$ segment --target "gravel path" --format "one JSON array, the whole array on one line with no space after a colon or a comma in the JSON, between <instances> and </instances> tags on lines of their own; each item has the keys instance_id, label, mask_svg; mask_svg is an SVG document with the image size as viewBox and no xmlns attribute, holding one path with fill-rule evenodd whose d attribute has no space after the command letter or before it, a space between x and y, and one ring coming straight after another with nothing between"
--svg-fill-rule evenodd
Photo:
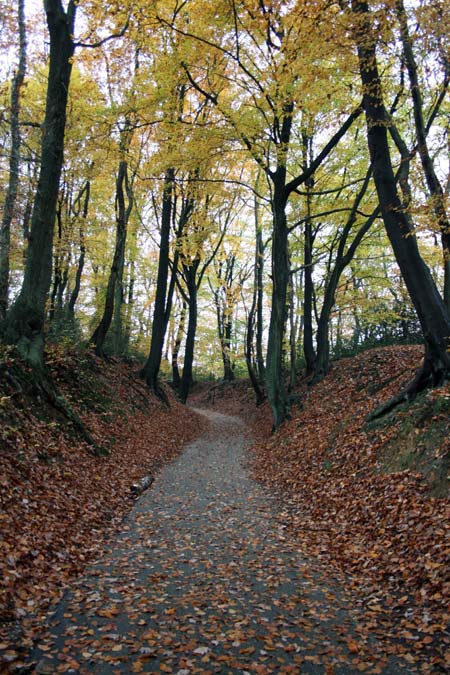
<instances>
[{"instance_id":1,"label":"gravel path","mask_svg":"<svg viewBox=\"0 0 450 675\"><path fill-rule=\"evenodd\" d=\"M182 675L247 674L299 674L350 675L361 672L388 675L410 672L381 656L378 644L368 645L359 638L356 608L350 607L336 580L324 579L319 565L304 559L293 542L288 540L279 517L276 500L248 476L245 453L245 429L236 418L204 410L211 423L208 432L188 446L181 456L161 472L151 489L138 500L115 544L74 586L55 612L46 637L35 652L36 672L42 675L61 672L97 675L114 675L144 672Z\"/></svg>"}]
</instances>

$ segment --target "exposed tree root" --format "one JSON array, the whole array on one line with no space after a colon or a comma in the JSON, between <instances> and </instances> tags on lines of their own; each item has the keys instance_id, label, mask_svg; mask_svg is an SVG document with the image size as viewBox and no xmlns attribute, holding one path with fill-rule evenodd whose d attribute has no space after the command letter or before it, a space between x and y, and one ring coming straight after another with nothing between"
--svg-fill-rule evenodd
<instances>
[{"instance_id":1,"label":"exposed tree root","mask_svg":"<svg viewBox=\"0 0 450 675\"><path fill-rule=\"evenodd\" d=\"M88 444L90 451L96 456L108 455L108 451L97 444L81 419L72 408L58 389L46 367L31 367L27 372L15 361L13 366L6 363L0 363L0 373L7 381L11 387L13 396L17 396L22 395L28 392L33 392L34 396L39 396L57 411L65 417L72 425L77 435Z\"/></svg>"},{"instance_id":2,"label":"exposed tree root","mask_svg":"<svg viewBox=\"0 0 450 675\"><path fill-rule=\"evenodd\" d=\"M158 380L158 378L147 378L145 367L139 371L139 376L147 385L150 391L161 401L166 405L169 410L171 406L169 399L163 387Z\"/></svg>"},{"instance_id":3,"label":"exposed tree root","mask_svg":"<svg viewBox=\"0 0 450 675\"><path fill-rule=\"evenodd\" d=\"M108 451L97 444L81 419L68 403L59 391L49 374L45 373L36 380L35 384L42 393L46 401L56 410L62 414L71 422L78 435L87 442L93 455L98 456L108 455Z\"/></svg>"},{"instance_id":4,"label":"exposed tree root","mask_svg":"<svg viewBox=\"0 0 450 675\"><path fill-rule=\"evenodd\" d=\"M432 358L429 348L427 349L422 366L417 372L415 378L410 382L406 388L390 399L376 408L374 411L367 416L367 421L370 422L380 418L389 413L402 403L411 402L424 390L439 386L450 379L450 370L447 363Z\"/></svg>"}]
</instances>

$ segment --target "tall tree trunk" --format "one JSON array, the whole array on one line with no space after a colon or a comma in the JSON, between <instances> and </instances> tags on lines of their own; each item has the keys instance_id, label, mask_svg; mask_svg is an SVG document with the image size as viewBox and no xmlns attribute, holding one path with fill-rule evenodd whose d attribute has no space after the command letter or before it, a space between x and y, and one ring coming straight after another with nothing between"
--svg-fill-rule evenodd
<instances>
[{"instance_id":1,"label":"tall tree trunk","mask_svg":"<svg viewBox=\"0 0 450 675\"><path fill-rule=\"evenodd\" d=\"M230 355L231 351L232 335L232 316L229 310L228 311L223 318L223 341L221 345L222 356L224 372L223 378L225 382L230 382L235 379L235 375L233 369Z\"/></svg>"},{"instance_id":2,"label":"tall tree trunk","mask_svg":"<svg viewBox=\"0 0 450 675\"><path fill-rule=\"evenodd\" d=\"M294 388L296 383L297 377L297 311L295 300L295 281L292 274L289 285L289 338L290 360L289 391L290 393Z\"/></svg>"},{"instance_id":3,"label":"tall tree trunk","mask_svg":"<svg viewBox=\"0 0 450 675\"><path fill-rule=\"evenodd\" d=\"M116 182L116 235L114 255L107 286L104 308L102 317L90 340L95 347L95 352L99 355L104 355L104 345L107 334L110 328L114 313L114 309L118 301L118 291L120 299L122 295L122 285L128 220L133 206L133 198L128 183L128 163L126 159L120 159ZM127 151L131 137L128 129L122 148L122 153ZM128 198L128 204L125 203L125 193Z\"/></svg>"},{"instance_id":4,"label":"tall tree trunk","mask_svg":"<svg viewBox=\"0 0 450 675\"><path fill-rule=\"evenodd\" d=\"M284 187L285 168L277 170L278 175L274 177L274 191L272 203L273 213L272 262L272 307L269 330L266 370L266 381L268 397L272 408L274 429L276 429L285 419L288 411L287 393L284 379L283 356L283 345L287 314L287 291L289 276L288 232L286 217L286 197Z\"/></svg>"},{"instance_id":5,"label":"tall tree trunk","mask_svg":"<svg viewBox=\"0 0 450 675\"><path fill-rule=\"evenodd\" d=\"M50 293L50 300L49 319L52 323L55 317L57 298L60 287L62 283L63 274L62 269L62 241L63 231L62 220L63 198L61 197L58 202L56 218L57 226L57 241L56 246L54 245L55 252L54 259L53 286Z\"/></svg>"},{"instance_id":6,"label":"tall tree trunk","mask_svg":"<svg viewBox=\"0 0 450 675\"><path fill-rule=\"evenodd\" d=\"M264 257L264 251L261 228L259 218L259 206L256 195L254 204L255 224L255 249L254 268L253 291L252 301L247 320L247 326L245 344L245 355L247 368L250 380L255 393L257 407L265 400L264 385L264 371L265 367L262 350L262 322L263 318L262 297L263 291L262 280L262 276ZM255 332L256 334L256 350L254 350L254 342ZM256 351L256 360L254 357L254 351ZM256 332L255 330L255 318L256 320Z\"/></svg>"},{"instance_id":7,"label":"tall tree trunk","mask_svg":"<svg viewBox=\"0 0 450 675\"><path fill-rule=\"evenodd\" d=\"M184 357L183 371L180 384L179 396L182 403L186 403L193 378L193 362L198 313L197 304L197 290L196 275L200 260L196 260L188 267L184 267L184 275L187 283L188 299L188 310L189 314Z\"/></svg>"},{"instance_id":8,"label":"tall tree trunk","mask_svg":"<svg viewBox=\"0 0 450 675\"><path fill-rule=\"evenodd\" d=\"M450 311L450 223L446 209L444 191L435 170L433 160L429 151L428 144L426 123L424 118L423 103L418 73L403 0L396 0L396 6L400 27L400 33L403 46L403 52L408 73L413 104L417 143L417 147L421 162L434 213L440 230L443 252L444 280L444 298L448 311ZM446 62L446 75L447 85L450 78L450 64Z\"/></svg>"},{"instance_id":9,"label":"tall tree trunk","mask_svg":"<svg viewBox=\"0 0 450 675\"><path fill-rule=\"evenodd\" d=\"M329 269L326 281L323 301L317 327L316 344L316 351L317 355L314 372L314 383L322 379L329 369L330 346L329 333L330 316L335 303L335 296L342 273L352 260L360 243L380 213L378 206L359 228L346 252L347 241L356 220L358 210L371 180L372 172L369 168L362 186L354 201L348 218L341 233L333 269Z\"/></svg>"},{"instance_id":10,"label":"tall tree trunk","mask_svg":"<svg viewBox=\"0 0 450 675\"><path fill-rule=\"evenodd\" d=\"M303 347L306 369L306 376L314 372L316 359L316 354L314 346L313 327L314 290L313 275L313 247L315 236L313 232L313 228L311 214L311 189L314 184L313 175L305 182L306 194L306 213L304 235L304 282L303 325ZM312 147L312 137L306 131L302 131L302 138L303 162L303 169L305 172L313 159Z\"/></svg>"},{"instance_id":11,"label":"tall tree trunk","mask_svg":"<svg viewBox=\"0 0 450 675\"><path fill-rule=\"evenodd\" d=\"M170 232L171 228L173 203L173 190L175 171L172 167L166 171L164 182L161 221L160 244L156 292L152 323L151 344L148 358L141 372L141 376L156 395L165 398L158 382L158 378L161 362L165 333L167 325L166 316L166 306L169 265Z\"/></svg>"},{"instance_id":12,"label":"tall tree trunk","mask_svg":"<svg viewBox=\"0 0 450 675\"><path fill-rule=\"evenodd\" d=\"M437 384L450 375L450 357L449 353L450 323L449 315L428 268L421 257L408 213L403 209L396 187L396 182L392 166L387 134L388 117L384 105L376 54L376 39L367 2L363 0L351 0L355 19L355 33L360 69L360 74L364 92L363 105L366 117L368 144L379 202L386 230L407 288L421 324L426 346L426 356L421 370L414 381L407 390L406 395L413 396L424 387Z\"/></svg>"},{"instance_id":13,"label":"tall tree trunk","mask_svg":"<svg viewBox=\"0 0 450 675\"><path fill-rule=\"evenodd\" d=\"M179 390L181 379L179 368L179 355L180 349L185 327L187 304L185 300L183 300L177 331L176 333L172 350L172 385L175 390Z\"/></svg>"},{"instance_id":14,"label":"tall tree trunk","mask_svg":"<svg viewBox=\"0 0 450 675\"><path fill-rule=\"evenodd\" d=\"M132 320L135 301L134 294L136 267L134 257L129 263L129 273L127 297L126 307L126 311L124 319L123 346L123 353L126 354L129 352L132 327Z\"/></svg>"},{"instance_id":15,"label":"tall tree trunk","mask_svg":"<svg viewBox=\"0 0 450 675\"><path fill-rule=\"evenodd\" d=\"M125 299L124 294L123 280L125 263L125 245L121 252L122 254L119 263L119 272L115 288L114 307L111 331L112 343L112 351L115 356L123 355L124 339L124 335L123 312Z\"/></svg>"},{"instance_id":16,"label":"tall tree trunk","mask_svg":"<svg viewBox=\"0 0 450 675\"><path fill-rule=\"evenodd\" d=\"M306 368L306 374L309 375L315 371L316 353L314 348L313 333L313 313L314 295L313 272L313 258L312 251L313 241L312 222L310 216L310 205L308 199L308 216L305 221L304 244L304 299L303 308L304 312L303 327L303 345Z\"/></svg>"},{"instance_id":17,"label":"tall tree trunk","mask_svg":"<svg viewBox=\"0 0 450 675\"><path fill-rule=\"evenodd\" d=\"M83 207L81 216L82 220L79 229L79 246L80 252L77 265L74 287L71 293L67 307L68 314L70 318L74 318L74 311L81 287L81 282L85 261L85 255L86 251L84 235L84 230L89 208L90 192L90 182L88 179L80 195L80 198L84 195Z\"/></svg>"},{"instance_id":18,"label":"tall tree trunk","mask_svg":"<svg viewBox=\"0 0 450 675\"><path fill-rule=\"evenodd\" d=\"M51 282L53 235L60 178L63 159L67 101L72 67L74 23L77 5L75 0L69 1L65 12L61 0L45 0L44 4L50 36L50 58L45 115L41 151L40 173L34 201L28 254L21 291L18 297L10 309L3 325L3 333L6 340L17 345L22 356L37 368L43 368L44 327L46 303Z\"/></svg>"},{"instance_id":19,"label":"tall tree trunk","mask_svg":"<svg viewBox=\"0 0 450 675\"><path fill-rule=\"evenodd\" d=\"M12 80L10 106L10 130L11 144L9 162L9 180L4 203L2 220L0 232L0 321L5 320L8 303L10 267L10 249L11 227L18 190L19 178L20 150L21 146L20 127L21 91L24 81L26 70L26 32L24 6L24 0L18 0L17 4L18 18L19 58L18 66Z\"/></svg>"},{"instance_id":20,"label":"tall tree trunk","mask_svg":"<svg viewBox=\"0 0 450 675\"><path fill-rule=\"evenodd\" d=\"M256 328L255 332L256 348L256 360L258 376L261 387L264 388L265 378L265 364L263 350L263 343L264 321L263 315L264 305L263 299L264 289L263 275L264 273L264 246L262 232L257 219L256 236L256 259L255 263L256 291Z\"/></svg>"}]
</instances>

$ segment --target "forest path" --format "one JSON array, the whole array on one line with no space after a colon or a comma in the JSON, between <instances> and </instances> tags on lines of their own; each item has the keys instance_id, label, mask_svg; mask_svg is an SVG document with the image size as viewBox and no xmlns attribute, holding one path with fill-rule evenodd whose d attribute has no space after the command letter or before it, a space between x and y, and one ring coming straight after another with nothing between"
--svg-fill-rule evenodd
<instances>
[{"instance_id":1,"label":"forest path","mask_svg":"<svg viewBox=\"0 0 450 675\"><path fill-rule=\"evenodd\" d=\"M383 647L375 640L369 645L358 635L358 611L345 596L339 580L331 580L317 562L306 560L284 531L276 500L251 478L247 469L245 427L237 418L210 411L200 411L209 418L209 429L158 475L152 488L139 499L124 524L123 531L100 560L93 564L66 595L50 622L48 636L40 642L32 658L38 663L34 672L43 675L64 672L82 675L114 675L147 672L179 675L250 674L323 674L350 675L361 672L388 675L414 672L383 656Z\"/></svg>"}]
</instances>

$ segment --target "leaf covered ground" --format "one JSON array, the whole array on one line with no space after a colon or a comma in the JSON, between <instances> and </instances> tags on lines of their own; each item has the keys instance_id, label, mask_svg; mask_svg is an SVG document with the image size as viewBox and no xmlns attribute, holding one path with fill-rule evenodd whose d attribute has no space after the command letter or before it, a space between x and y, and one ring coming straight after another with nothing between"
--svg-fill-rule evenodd
<instances>
[{"instance_id":1,"label":"leaf covered ground","mask_svg":"<svg viewBox=\"0 0 450 675\"><path fill-rule=\"evenodd\" d=\"M51 618L32 655L36 674L71 673L78 675L128 675L132 673L165 673L175 675L358 675L409 675L420 672L385 649L385 643L374 636L367 640L359 634L361 609L354 606L351 589L347 594L344 575L331 574L329 569L300 550L294 537L287 537L277 498L250 476L248 464L248 437L241 419L207 410L208 429L187 445L183 453L161 471L154 484L135 505L121 533L73 585Z\"/></svg>"},{"instance_id":2,"label":"leaf covered ground","mask_svg":"<svg viewBox=\"0 0 450 675\"><path fill-rule=\"evenodd\" d=\"M450 668L450 565L448 476L450 411L450 391L448 386L428 394L373 425L365 423L367 414L409 382L422 356L418 347L398 347L373 350L335 364L326 379L313 387L300 383L291 419L275 434L271 435L271 414L267 405L255 409L250 384L242 381L227 386L199 387L191 402L242 416L252 427L255 440L251 456L254 474L278 501L279 533L318 565L345 580L345 595L354 603L358 618L354 632L346 634L347 656L356 670L378 672L385 657L401 658L411 673L448 673ZM129 486L179 454L185 442L198 436L204 425L195 413L172 401L170 411L150 396L136 376L137 366L54 351L49 356L55 381L86 423L98 444L111 452L107 457L94 457L61 416L25 392L19 392L13 378L4 378L0 395L1 438L0 455L0 523L1 655L9 669L17 667L28 648L41 636L43 618L61 596L65 584L72 583L120 528L133 503ZM274 673L267 647L262 661L253 672ZM159 543L169 556L167 574L162 570L162 585L169 584L171 571L170 544ZM188 623L197 622L201 632L213 630L206 619L190 616ZM205 646L194 644L191 651L202 658L208 671L211 652L195 652ZM143 660L143 671L152 670L152 654L137 651ZM89 633L81 637L91 642L96 653L109 655ZM370 662L373 639L385 650ZM239 657L248 661L242 639L235 638ZM182 516L196 520L190 504L182 504ZM177 655L180 647L167 622L165 640L175 641ZM226 516L230 537L234 518L232 509ZM43 646L59 657L51 640ZM65 673L71 662L62 660L58 667ZM162 660L162 672L170 672L171 665ZM138 625L145 627L145 620L135 616ZM120 652L114 640L111 653ZM114 615L104 617L113 624ZM359 657L365 651L365 664Z\"/></svg>"},{"instance_id":3,"label":"leaf covered ground","mask_svg":"<svg viewBox=\"0 0 450 675\"><path fill-rule=\"evenodd\" d=\"M136 375L138 366L117 361L103 362L89 354L81 356L53 350L48 356L54 379L73 407L79 413L98 445L110 452L106 457L94 457L85 442L80 442L63 417L25 388L21 387L14 377L14 364L5 360L9 375L2 380L0 406L0 663L19 664L22 653L29 648L47 609L61 597L64 586L83 570L102 545L120 525L133 502L131 487L135 481L158 470L160 466L180 452L185 442L197 436L203 425L199 417L172 399L170 409L151 396Z\"/></svg>"},{"instance_id":4,"label":"leaf covered ground","mask_svg":"<svg viewBox=\"0 0 450 675\"><path fill-rule=\"evenodd\" d=\"M285 508L286 527L296 534L305 551L352 575L354 587L360 602L367 606L365 633L390 633L411 663L422 663L425 672L448 673L450 668L450 500L448 496L450 433L450 390L448 386L427 394L409 406L403 406L379 423L366 424L367 413L396 394L412 378L421 358L420 347L394 347L376 349L337 363L324 381L312 387L303 384L298 392L302 405L292 410L292 418L275 434L254 446L254 470L257 477L281 495ZM269 410L266 406L258 412L254 427L268 431Z\"/></svg>"}]
</instances>

